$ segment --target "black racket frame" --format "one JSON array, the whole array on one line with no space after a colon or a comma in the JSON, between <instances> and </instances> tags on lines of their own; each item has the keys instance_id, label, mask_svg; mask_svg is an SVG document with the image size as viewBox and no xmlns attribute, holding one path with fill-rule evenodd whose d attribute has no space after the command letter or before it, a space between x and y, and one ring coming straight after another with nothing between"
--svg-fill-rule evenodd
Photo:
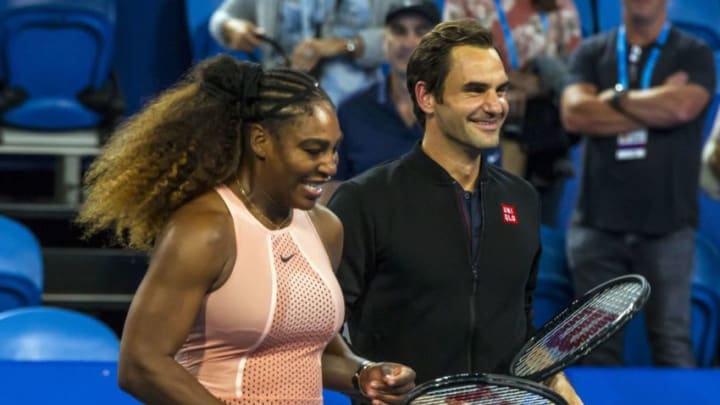
<instances>
[{"instance_id":1,"label":"black racket frame","mask_svg":"<svg viewBox=\"0 0 720 405\"><path fill-rule=\"evenodd\" d=\"M567 405L567 402L558 394L549 388L539 383L522 378L510 376L485 373L466 373L447 376L428 381L415 387L409 394L405 402L406 405L419 397L430 393L435 390L450 388L454 386L458 386L476 384L479 388L490 385L508 387L523 390L540 396L547 399L552 403L558 405Z\"/></svg>"},{"instance_id":2,"label":"black racket frame","mask_svg":"<svg viewBox=\"0 0 720 405\"><path fill-rule=\"evenodd\" d=\"M630 274L617 277L600 284L574 300L562 311L554 316L547 322L530 338L513 359L510 366L510 375L521 378L536 381L543 381L587 355L591 351L611 337L637 314L647 301L650 295L650 286L645 278L637 274ZM642 294L630 309L628 315L611 324L606 331L591 338L577 349L570 355L544 369L532 374L520 376L516 374L515 370L518 362L528 349L562 322L573 312L581 307L597 295L619 284L627 283L634 282L641 284Z\"/></svg>"}]
</instances>

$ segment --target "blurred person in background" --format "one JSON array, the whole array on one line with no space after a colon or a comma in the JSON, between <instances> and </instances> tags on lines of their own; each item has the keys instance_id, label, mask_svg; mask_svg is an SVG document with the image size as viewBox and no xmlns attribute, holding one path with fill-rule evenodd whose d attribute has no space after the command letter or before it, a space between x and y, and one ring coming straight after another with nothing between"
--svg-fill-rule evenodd
<instances>
[{"instance_id":1,"label":"blurred person in background","mask_svg":"<svg viewBox=\"0 0 720 405\"><path fill-rule=\"evenodd\" d=\"M388 74L383 76L377 83L353 95L339 106L338 115L344 137L340 146L337 179L344 180L352 177L378 164L398 157L412 148L422 138L422 128L418 123L413 112L413 105L406 83L406 72L408 60L424 34L430 31L440 20L440 13L433 1L426 0L408 1L391 8L385 19L384 49L388 62Z\"/></svg>"},{"instance_id":2,"label":"blurred person in background","mask_svg":"<svg viewBox=\"0 0 720 405\"><path fill-rule=\"evenodd\" d=\"M385 61L382 49L383 23L389 7L405 0L262 0L225 0L213 14L210 20L210 32L219 43L227 48L239 51L252 52L258 48L262 50L262 63L266 66L276 65L282 58L263 38L268 37L277 42L289 57L292 67L315 75L336 106L352 93L374 81L378 74L378 67Z\"/></svg>"},{"instance_id":3,"label":"blurred person in background","mask_svg":"<svg viewBox=\"0 0 720 405\"><path fill-rule=\"evenodd\" d=\"M653 292L645 307L647 331L654 364L660 366L693 367L695 363L691 347L690 328L691 280L694 267L695 233L698 223L698 176L700 165L702 131L708 105L716 84L713 52L706 44L674 27L667 21L667 0L623 0L623 21L620 27L594 36L583 42L573 57L569 84L563 92L561 104L562 118L567 130L583 134L585 138L581 184L576 207L567 237L568 259L576 294L581 295L598 284L623 274L638 273L648 279ZM623 334L619 333L584 359L586 365L621 365L623 361Z\"/></svg>"},{"instance_id":4,"label":"blurred person in background","mask_svg":"<svg viewBox=\"0 0 720 405\"><path fill-rule=\"evenodd\" d=\"M720 114L715 119L711 134L706 143L703 150L700 183L704 191L714 199L720 199Z\"/></svg>"}]
</instances>

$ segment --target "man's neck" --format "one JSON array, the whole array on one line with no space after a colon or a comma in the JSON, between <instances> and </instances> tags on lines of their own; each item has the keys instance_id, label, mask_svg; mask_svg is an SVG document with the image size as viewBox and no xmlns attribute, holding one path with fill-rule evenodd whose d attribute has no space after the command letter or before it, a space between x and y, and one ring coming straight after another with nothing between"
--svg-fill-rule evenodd
<instances>
[{"instance_id":1,"label":"man's neck","mask_svg":"<svg viewBox=\"0 0 720 405\"><path fill-rule=\"evenodd\" d=\"M654 43L657 39L665 24L666 20L666 13L663 13L662 16L652 21L643 21L630 18L626 18L624 23L626 28L628 42L633 45L644 46Z\"/></svg>"},{"instance_id":2,"label":"man's neck","mask_svg":"<svg viewBox=\"0 0 720 405\"><path fill-rule=\"evenodd\" d=\"M459 144L449 139L436 128L428 128L426 124L426 129L421 146L423 151L433 160L439 165L456 181L461 185L464 190L469 191L475 190L477 181L482 163L482 156L479 151L464 148Z\"/></svg>"}]
</instances>

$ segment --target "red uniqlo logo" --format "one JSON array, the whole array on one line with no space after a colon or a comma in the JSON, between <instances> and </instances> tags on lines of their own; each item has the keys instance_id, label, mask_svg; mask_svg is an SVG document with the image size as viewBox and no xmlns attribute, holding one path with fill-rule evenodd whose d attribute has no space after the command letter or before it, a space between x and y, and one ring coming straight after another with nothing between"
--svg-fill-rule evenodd
<instances>
[{"instance_id":1,"label":"red uniqlo logo","mask_svg":"<svg viewBox=\"0 0 720 405\"><path fill-rule=\"evenodd\" d=\"M503 222L509 224L518 224L518 220L516 212L514 205L512 205L501 203L502 214L503 218Z\"/></svg>"}]
</instances>

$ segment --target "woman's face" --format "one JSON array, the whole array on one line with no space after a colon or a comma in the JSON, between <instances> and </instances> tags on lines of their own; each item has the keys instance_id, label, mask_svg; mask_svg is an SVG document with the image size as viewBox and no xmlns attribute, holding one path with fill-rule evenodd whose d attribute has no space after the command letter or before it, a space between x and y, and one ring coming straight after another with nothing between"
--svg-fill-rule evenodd
<instances>
[{"instance_id":1,"label":"woman's face","mask_svg":"<svg viewBox=\"0 0 720 405\"><path fill-rule=\"evenodd\" d=\"M336 172L338 158L337 151L341 136L339 123L333 107L328 102L318 102L312 108L311 114L300 116L282 126L272 138L272 148L267 160L267 168L275 185L273 189L275 195L283 199L293 207L306 210L313 208L323 191L323 187Z\"/></svg>"}]
</instances>

